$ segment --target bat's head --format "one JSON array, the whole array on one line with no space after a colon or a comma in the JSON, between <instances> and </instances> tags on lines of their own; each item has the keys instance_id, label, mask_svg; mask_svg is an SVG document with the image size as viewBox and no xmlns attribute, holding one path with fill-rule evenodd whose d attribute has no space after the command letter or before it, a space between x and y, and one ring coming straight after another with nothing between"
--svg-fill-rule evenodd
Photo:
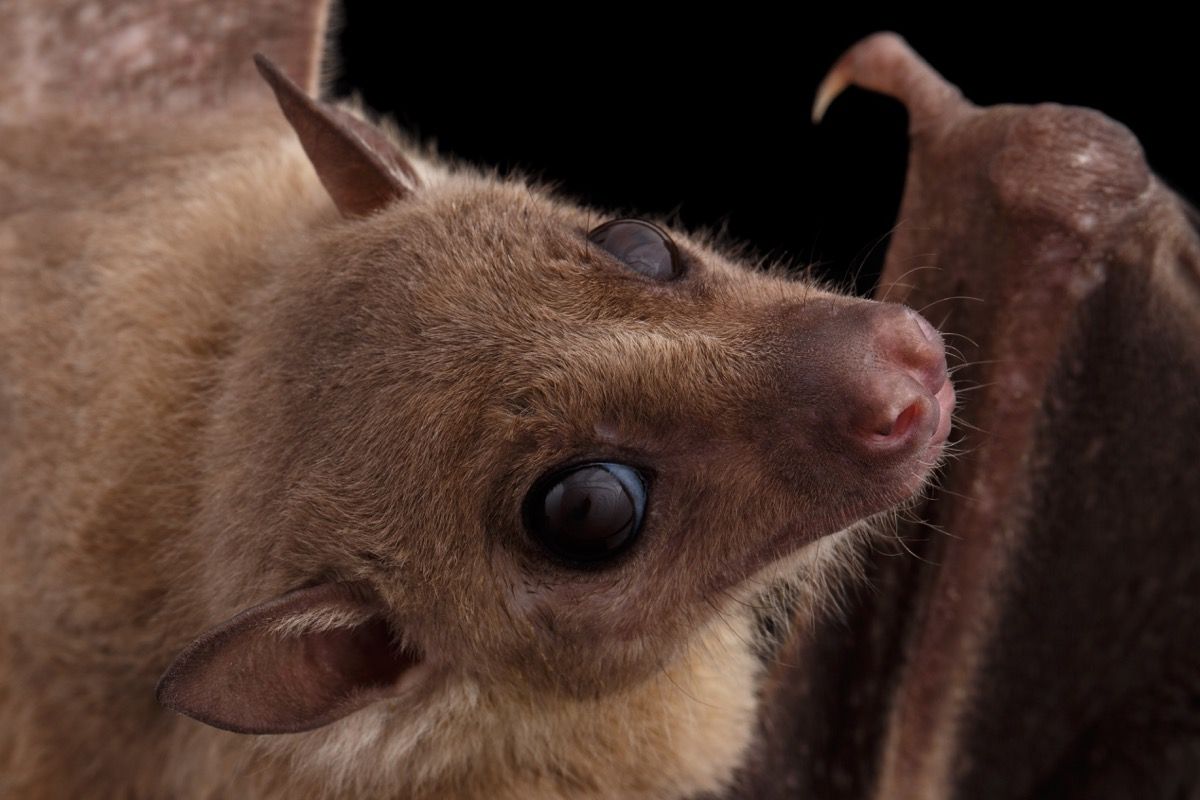
<instances>
[{"instance_id":1,"label":"bat's head","mask_svg":"<svg viewBox=\"0 0 1200 800\"><path fill-rule=\"evenodd\" d=\"M449 674L483 685L530 685L539 692L592 697L631 686L678 656L701 629L760 589L765 570L801 562L816 542L912 497L931 473L947 435L953 398L939 334L911 309L839 295L799 280L750 268L703 240L647 221L607 217L525 184L462 170L428 182L390 139L344 112L313 102L268 67L267 74L319 177L344 218L319 227L256 303L226 377L206 456L211 486L204 509L214 606L294 590L244 612L197 640L177 659L159 687L164 703L233 731L278 732L315 728L372 702L418 704Z\"/></svg>"}]
</instances>

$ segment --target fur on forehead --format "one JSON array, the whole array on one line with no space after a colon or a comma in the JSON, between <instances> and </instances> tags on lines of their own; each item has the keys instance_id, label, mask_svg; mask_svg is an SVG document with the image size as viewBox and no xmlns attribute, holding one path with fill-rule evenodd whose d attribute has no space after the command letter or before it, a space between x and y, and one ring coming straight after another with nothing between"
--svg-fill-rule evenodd
<instances>
[{"instance_id":1,"label":"fur on forehead","mask_svg":"<svg viewBox=\"0 0 1200 800\"><path fill-rule=\"evenodd\" d=\"M552 192L517 178L502 182L467 170L461 170L370 217L330 227L320 235L303 275L286 275L296 314L334 330L353 325L345 334L385 337L395 348L408 339L405 355L411 368L425 362L427 369L460 376L463 384L475 387L480 407L493 408L499 398L521 415L532 410L532 397L553 404L571 396L558 391L573 383L595 396L597 386L612 385L634 355L640 381L656 359L666 366L676 352L717 371L707 379L707 396L724 403L740 400L722 379L734 377L728 354L764 341L753 326L766 307L828 292L749 269L722 255L714 238L667 229L689 262L689 274L679 283L662 284L630 275L585 237L591 228L618 215L563 203ZM686 386L665 382L663 391L686 391ZM735 367L743 372L754 366L743 358ZM558 409L563 416L582 409ZM487 375L496 382L479 383Z\"/></svg>"},{"instance_id":2,"label":"fur on forehead","mask_svg":"<svg viewBox=\"0 0 1200 800\"><path fill-rule=\"evenodd\" d=\"M437 174L409 199L393 204L378 214L356 222L356 236L363 246L388 246L404 226L406 237L421 236L421 244L446 244L448 239L458 240L463 247L506 248L496 254L502 256L528 255L535 249L542 258L594 259L594 246L585 243L585 233L611 219L634 217L650 220L669 233L676 244L685 244L705 258L707 266L727 275L755 277L762 263L754 263L751 269L736 262L746 261L746 244L731 242L708 230L685 232L662 216L594 208L567 195L554 184L543 183L519 171L501 179L495 170L479 170L459 162ZM447 250L427 263L444 269L458 264L465 270L482 273L485 264L454 258L466 251ZM343 228L326 232L339 248L354 243ZM507 261L512 273L541 266L511 258ZM426 263L418 262L410 265L419 269Z\"/></svg>"}]
</instances>

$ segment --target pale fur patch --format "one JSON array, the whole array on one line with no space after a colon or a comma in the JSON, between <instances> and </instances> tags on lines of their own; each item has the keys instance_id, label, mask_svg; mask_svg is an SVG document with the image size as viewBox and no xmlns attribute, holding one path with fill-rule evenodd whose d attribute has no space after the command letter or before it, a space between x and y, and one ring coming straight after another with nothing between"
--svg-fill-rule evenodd
<instances>
[{"instance_id":1,"label":"pale fur patch","mask_svg":"<svg viewBox=\"0 0 1200 800\"><path fill-rule=\"evenodd\" d=\"M320 782L329 796L402 791L418 797L588 798L679 797L724 788L751 742L756 714L755 685L761 666L746 645L753 636L748 619L731 611L699 634L681 659L647 682L615 695L586 700L528 695L523 689L485 689L470 679L450 679L419 700L381 702L321 730L295 737L264 737L255 744L290 761L292 769L309 780Z\"/></svg>"},{"instance_id":2,"label":"pale fur patch","mask_svg":"<svg viewBox=\"0 0 1200 800\"><path fill-rule=\"evenodd\" d=\"M374 614L373 610L368 608L355 608L340 607L314 609L292 615L274 622L268 629L269 633L288 638L298 637L304 634L356 627L368 621Z\"/></svg>"}]
</instances>

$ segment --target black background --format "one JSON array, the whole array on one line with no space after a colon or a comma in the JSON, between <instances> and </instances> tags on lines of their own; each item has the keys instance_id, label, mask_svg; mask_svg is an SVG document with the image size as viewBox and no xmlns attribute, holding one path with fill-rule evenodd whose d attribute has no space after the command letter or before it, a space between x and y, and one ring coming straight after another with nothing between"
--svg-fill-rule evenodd
<instances>
[{"instance_id":1,"label":"black background","mask_svg":"<svg viewBox=\"0 0 1200 800\"><path fill-rule=\"evenodd\" d=\"M741 19L723 13L688 17L685 28L630 11L580 6L545 8L540 17L480 19L475 11L449 7L442 19L417 19L385 3L346 2L335 29L334 94L359 93L368 105L449 153L475 163L529 171L596 205L620 212L670 214L684 227L724 227L733 238L751 243L758 253L797 265L815 264L818 273L846 285L856 275L858 291L868 291L877 274L902 190L906 148L906 113L897 102L853 89L835 103L819 128L808 121L813 92L825 72L847 46L875 30L897 30L938 70L979 104L1051 101L1097 108L1130 127L1140 137L1153 169L1191 200L1200 199L1200 171L1191 149L1194 143L1192 57L1196 48L1182 22L1140 20L1130 8L1111 20L1088 15L1054 24L974 6L973 21L953 15L922 23L905 14L860 12L800 25L792 14Z\"/></svg>"}]
</instances>

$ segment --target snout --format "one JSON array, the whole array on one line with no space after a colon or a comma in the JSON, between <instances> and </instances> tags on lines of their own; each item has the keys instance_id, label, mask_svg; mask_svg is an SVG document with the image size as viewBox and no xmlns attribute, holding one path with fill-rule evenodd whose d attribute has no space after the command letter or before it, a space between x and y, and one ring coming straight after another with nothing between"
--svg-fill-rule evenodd
<instances>
[{"instance_id":1,"label":"snout","mask_svg":"<svg viewBox=\"0 0 1200 800\"><path fill-rule=\"evenodd\" d=\"M786 356L777 391L779 416L772 423L780 434L771 450L778 464L796 480L814 468L826 476L825 485L841 482L865 486L871 495L899 498L916 490L930 473L948 436L955 397L947 372L946 353L940 333L918 313L902 305L843 298L823 298L787 309L781 330Z\"/></svg>"},{"instance_id":2,"label":"snout","mask_svg":"<svg viewBox=\"0 0 1200 800\"><path fill-rule=\"evenodd\" d=\"M859 374L848 378L845 396L849 410L844 429L848 442L868 454L891 456L915 453L944 444L950 429L950 418L955 401L953 386L948 379L944 345L940 334L921 315L906 307L894 305L880 305L870 316L862 347L864 351L863 368Z\"/></svg>"}]
</instances>

